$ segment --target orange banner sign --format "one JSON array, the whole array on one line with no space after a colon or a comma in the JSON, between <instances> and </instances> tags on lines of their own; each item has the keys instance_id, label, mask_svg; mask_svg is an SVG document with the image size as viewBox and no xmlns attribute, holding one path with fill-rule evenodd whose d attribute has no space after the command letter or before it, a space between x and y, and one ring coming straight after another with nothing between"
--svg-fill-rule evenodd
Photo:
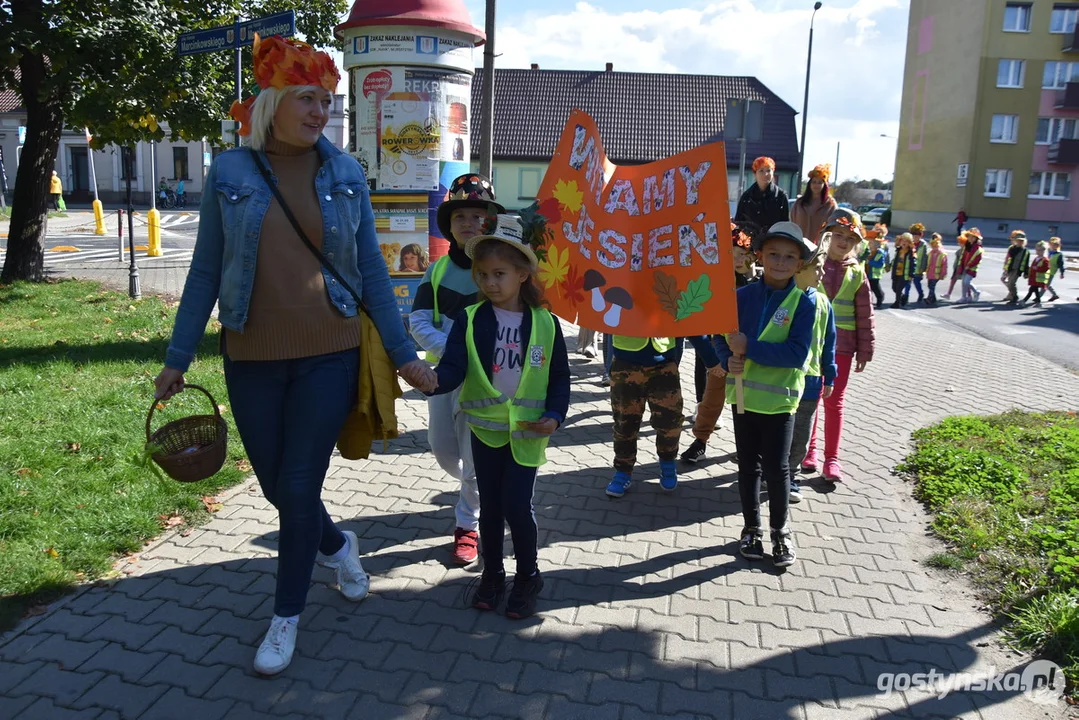
<instances>
[{"instance_id":1,"label":"orange banner sign","mask_svg":"<svg viewBox=\"0 0 1079 720\"><path fill-rule=\"evenodd\" d=\"M666 159L639 166L614 166L608 161L595 122L585 112L573 110L537 196L538 212L546 218L551 232L537 277L554 314L600 332L640 337L671 337L736 332L737 320L725 153L722 142L705 145Z\"/></svg>"}]
</instances>

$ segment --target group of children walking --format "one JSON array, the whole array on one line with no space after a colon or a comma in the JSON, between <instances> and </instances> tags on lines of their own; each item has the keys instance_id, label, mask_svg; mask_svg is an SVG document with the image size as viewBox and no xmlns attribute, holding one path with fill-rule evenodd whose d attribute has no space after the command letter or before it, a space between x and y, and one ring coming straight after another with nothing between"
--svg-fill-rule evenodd
<instances>
[{"instance_id":1,"label":"group of children walking","mask_svg":"<svg viewBox=\"0 0 1079 720\"><path fill-rule=\"evenodd\" d=\"M734 405L743 387L741 412L732 413L743 520L738 552L749 560L764 558L764 529L768 529L773 564L783 568L796 562L788 505L802 500L798 471L815 472L819 467L826 482L842 482L844 472L839 461L846 389L851 373L861 372L874 354L873 292L877 292L879 274L858 256L867 234L856 214L840 207L827 218L818 244L811 243L796 224L784 221L754 233L732 223L732 249L738 272L737 309L740 332L709 337L665 338L609 337L614 469L605 493L613 498L624 497L633 484L642 414L648 404L656 437L660 488L675 492L678 482L677 460L683 419L679 362L687 340L706 369L704 392L687 461L699 460L724 404ZM568 354L558 321L542 304L542 295L535 282L537 262L531 230L497 203L489 180L473 174L456 179L438 213L439 228L450 242L449 254L428 267L410 318L411 331L433 364L420 388L429 396L431 446L440 464L461 485L453 537L453 559L460 564L472 563L481 552L485 566L469 603L479 610L496 610L507 594L503 552L503 527L510 525L517 567L505 604L507 616L520 619L534 613L543 582L538 563L538 534L532 502L538 467L544 464L548 439L567 418L570 392ZM768 528L761 519L761 483L767 485ZM818 446L816 419L824 405L824 441Z\"/></svg>"},{"instance_id":2,"label":"group of children walking","mask_svg":"<svg viewBox=\"0 0 1079 720\"><path fill-rule=\"evenodd\" d=\"M858 256L864 263L877 310L883 307L885 296L880 282L885 272L890 274L894 299L891 308L901 308L909 304L912 287L917 293L917 301L930 306L938 305L937 285L951 275L949 290L938 297L949 300L957 282L962 286L959 302L977 302L982 294L975 283L984 254L983 239L978 228L971 228L959 234L953 260L950 264L940 233L932 233L928 242L924 239L925 227L920 223L916 223L896 237L894 255L889 251L887 242L888 228L880 223L866 233L866 243L859 249ZM1004 303L1014 306L1022 306L1034 296L1034 306L1040 306L1043 294L1048 290L1052 302L1060 297L1051 284L1058 273L1063 278L1065 267L1059 236L1036 244L1034 258L1027 247L1027 236L1021 229L1011 232L1011 245L1005 258L1001 280L1008 290ZM1019 300L1018 282L1027 280L1028 291L1023 300ZM927 280L927 292L923 292L922 279Z\"/></svg>"}]
</instances>

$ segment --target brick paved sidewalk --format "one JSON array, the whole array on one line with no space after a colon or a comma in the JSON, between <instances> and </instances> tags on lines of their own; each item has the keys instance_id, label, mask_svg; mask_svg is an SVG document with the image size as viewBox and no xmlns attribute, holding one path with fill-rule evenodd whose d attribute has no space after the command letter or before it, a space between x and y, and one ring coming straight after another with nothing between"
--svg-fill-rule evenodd
<instances>
[{"instance_id":1,"label":"brick paved sidewalk","mask_svg":"<svg viewBox=\"0 0 1079 720\"><path fill-rule=\"evenodd\" d=\"M384 454L356 463L335 458L325 494L331 513L360 535L373 596L354 606L326 587L330 573L318 568L293 665L277 679L258 679L249 667L272 610L275 516L252 481L236 490L212 522L186 537L174 533L142 554L123 581L85 589L0 640L0 718L233 718L276 716L335 718L676 718L1063 717L1064 708L1040 706L1016 693L953 694L942 700L911 692L879 698L875 680L881 672L943 672L1022 668L1029 659L999 648L996 629L963 583L920 564L937 547L926 535L927 518L890 469L905 454L911 430L952 413L1079 407L1079 379L1022 351L883 313L879 325L880 356L851 385L844 462L850 478L832 492L811 481L804 502L791 509L800 561L786 573L737 557L737 534L741 528L729 420L715 436L708 460L682 475L676 493L665 493L649 478L617 502L603 496L612 460L608 393L597 384L599 364L575 364L574 400L566 430L557 434L538 485L536 503L545 585L537 618L519 622L465 608L465 585L476 573L448 566L454 490L425 448L425 403L413 392L399 406L406 434ZM885 407L897 377L910 378L917 367L931 367L919 385L904 381L903 406ZM658 475L650 430L641 443L640 479ZM1034 398L1010 375L1016 367L1045 381ZM692 354L682 363L685 395L692 394Z\"/></svg>"}]
</instances>

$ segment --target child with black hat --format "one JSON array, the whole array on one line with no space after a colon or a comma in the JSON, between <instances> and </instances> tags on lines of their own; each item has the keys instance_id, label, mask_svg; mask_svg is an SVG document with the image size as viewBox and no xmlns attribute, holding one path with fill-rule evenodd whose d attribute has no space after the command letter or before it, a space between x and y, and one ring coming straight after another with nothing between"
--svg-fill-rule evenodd
<instances>
[{"instance_id":1,"label":"child with black hat","mask_svg":"<svg viewBox=\"0 0 1079 720\"><path fill-rule=\"evenodd\" d=\"M455 317L476 301L477 287L472 276L472 261L464 250L464 243L480 234L488 215L506 212L496 199L493 186L487 178L474 172L455 178L437 212L437 224L442 236L450 242L449 253L429 266L418 289L409 318L411 334L425 351L429 362L436 362L442 357ZM428 398L429 410L428 438L432 451L443 470L462 483L456 508L453 557L455 563L466 566L478 557L479 497L471 448L471 435L463 413L458 408L458 391Z\"/></svg>"}]
</instances>

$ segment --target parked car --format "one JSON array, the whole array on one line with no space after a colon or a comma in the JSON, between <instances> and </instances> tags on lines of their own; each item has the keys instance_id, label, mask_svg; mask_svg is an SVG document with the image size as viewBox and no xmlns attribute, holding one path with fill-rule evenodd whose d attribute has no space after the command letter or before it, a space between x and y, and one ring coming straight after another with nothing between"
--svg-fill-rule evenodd
<instances>
[{"instance_id":1,"label":"parked car","mask_svg":"<svg viewBox=\"0 0 1079 720\"><path fill-rule=\"evenodd\" d=\"M861 214L861 218L864 225L869 226L880 222L883 213L889 209L887 207L877 206Z\"/></svg>"}]
</instances>

